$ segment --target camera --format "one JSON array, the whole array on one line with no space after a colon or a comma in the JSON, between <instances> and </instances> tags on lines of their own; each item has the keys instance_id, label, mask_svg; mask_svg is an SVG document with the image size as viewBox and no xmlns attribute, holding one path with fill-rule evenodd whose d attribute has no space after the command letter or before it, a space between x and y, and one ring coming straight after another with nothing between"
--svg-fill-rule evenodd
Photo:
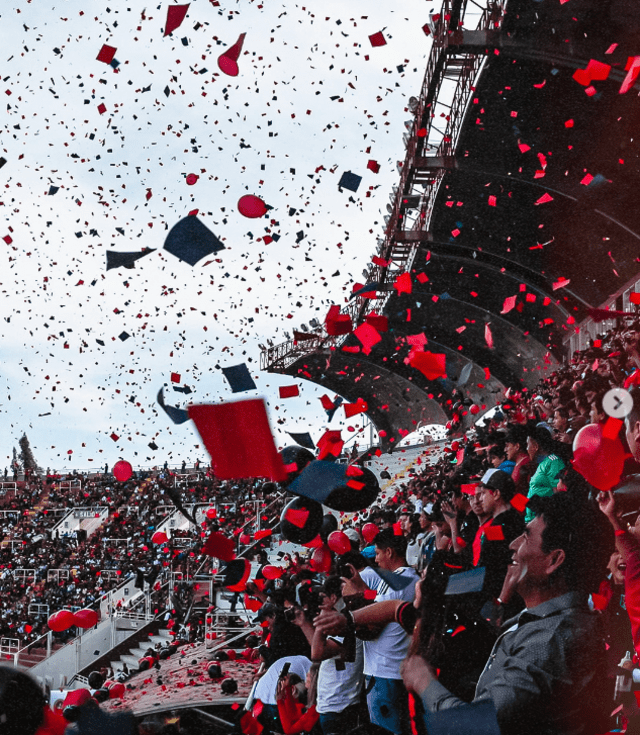
<instances>
[{"instance_id":1,"label":"camera","mask_svg":"<svg viewBox=\"0 0 640 735\"><path fill-rule=\"evenodd\" d=\"M352 570L349 564L342 562L337 565L337 573L339 577L350 579L352 578L353 574Z\"/></svg>"}]
</instances>

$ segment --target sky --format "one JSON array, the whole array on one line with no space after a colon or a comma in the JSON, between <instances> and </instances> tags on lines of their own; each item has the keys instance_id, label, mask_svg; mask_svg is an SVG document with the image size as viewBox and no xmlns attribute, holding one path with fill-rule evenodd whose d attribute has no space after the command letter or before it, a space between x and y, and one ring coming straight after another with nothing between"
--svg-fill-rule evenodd
<instances>
[{"instance_id":1,"label":"sky","mask_svg":"<svg viewBox=\"0 0 640 735\"><path fill-rule=\"evenodd\" d=\"M2 0L0 95L4 101L0 156L7 161L0 169L0 341L0 464L9 464L12 449L26 432L38 464L44 468L99 468L125 458L135 466L209 459L192 422L175 426L155 401L163 385L167 404L207 403L264 396L277 447L293 443L285 432L309 432L316 441L327 428L341 428L344 440L356 435L363 423L339 410L329 426L319 399L326 391L310 382L259 371L260 344L278 343L311 319L323 320L331 304L344 305L375 251L391 189L398 180L397 161L404 159L403 135L409 97L419 93L431 42L422 30L432 7L416 0L395 4L358 0L313 3L193 0L180 27L164 38L168 5L84 0ZM190 266L162 248L170 228L193 211L226 248ZM246 363L258 389L234 395L220 368ZM216 59L246 32L236 78L221 73ZM131 269L106 269L106 251L135 252L155 248ZM244 194L258 195L271 209L260 219L240 215L237 202ZM345 171L363 177L356 193L337 187ZM112 66L96 59L104 44L117 48ZM279 400L277 387L296 383L300 396ZM382 31L386 45L373 47L368 36ZM366 167L371 159L381 166L377 174Z\"/></svg>"}]
</instances>

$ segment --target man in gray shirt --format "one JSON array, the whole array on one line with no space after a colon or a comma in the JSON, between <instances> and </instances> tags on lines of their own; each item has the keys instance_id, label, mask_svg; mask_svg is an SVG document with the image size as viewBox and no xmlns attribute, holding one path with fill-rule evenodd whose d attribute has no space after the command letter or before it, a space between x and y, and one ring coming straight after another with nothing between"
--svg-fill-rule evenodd
<instances>
[{"instance_id":1,"label":"man in gray shirt","mask_svg":"<svg viewBox=\"0 0 640 735\"><path fill-rule=\"evenodd\" d=\"M597 616L587 606L588 594L604 576L607 562L613 543L613 534L603 527L594 508L564 492L529 502L536 515L523 534L512 542L513 559L498 603L504 603L515 590L523 599L527 608L506 623L478 682L474 703L490 700L495 708L501 735L583 735L609 730L603 720L614 707L603 676L605 647ZM420 697L426 710L434 712L466 705L441 685L432 666L419 655L407 657L403 666L403 677L406 687Z\"/></svg>"}]
</instances>

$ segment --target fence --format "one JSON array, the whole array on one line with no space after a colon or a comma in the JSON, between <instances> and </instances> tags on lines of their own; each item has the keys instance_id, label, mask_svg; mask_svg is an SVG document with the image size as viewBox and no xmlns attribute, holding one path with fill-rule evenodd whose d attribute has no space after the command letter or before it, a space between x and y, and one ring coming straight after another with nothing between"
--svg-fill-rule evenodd
<instances>
[{"instance_id":1,"label":"fence","mask_svg":"<svg viewBox=\"0 0 640 735\"><path fill-rule=\"evenodd\" d=\"M20 643L19 639L6 638L2 637L4 638L0 638L0 655L4 658L14 656L20 649Z\"/></svg>"},{"instance_id":2,"label":"fence","mask_svg":"<svg viewBox=\"0 0 640 735\"><path fill-rule=\"evenodd\" d=\"M122 574L120 570L106 569L100 571L100 576L103 581L110 581L116 579L116 580L120 578Z\"/></svg>"},{"instance_id":3,"label":"fence","mask_svg":"<svg viewBox=\"0 0 640 735\"><path fill-rule=\"evenodd\" d=\"M18 568L13 571L14 578L18 581L27 582L28 580L35 581L36 569Z\"/></svg>"},{"instance_id":4,"label":"fence","mask_svg":"<svg viewBox=\"0 0 640 735\"><path fill-rule=\"evenodd\" d=\"M68 569L49 569L47 572L47 582L58 582L69 579L70 573Z\"/></svg>"},{"instance_id":5,"label":"fence","mask_svg":"<svg viewBox=\"0 0 640 735\"><path fill-rule=\"evenodd\" d=\"M109 508L105 506L96 506L94 507L80 507L72 509L73 515L74 518L79 519L96 518L107 515L109 512Z\"/></svg>"},{"instance_id":6,"label":"fence","mask_svg":"<svg viewBox=\"0 0 640 735\"><path fill-rule=\"evenodd\" d=\"M48 604L38 603L31 603L28 607L28 616L34 616L38 617L40 616L49 617L50 606Z\"/></svg>"}]
</instances>

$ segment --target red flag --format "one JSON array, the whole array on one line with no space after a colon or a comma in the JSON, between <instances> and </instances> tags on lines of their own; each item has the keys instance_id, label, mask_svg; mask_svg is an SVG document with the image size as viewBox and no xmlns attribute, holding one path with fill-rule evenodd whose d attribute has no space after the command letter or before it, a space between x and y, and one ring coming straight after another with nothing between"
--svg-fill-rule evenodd
<instances>
[{"instance_id":1,"label":"red flag","mask_svg":"<svg viewBox=\"0 0 640 735\"><path fill-rule=\"evenodd\" d=\"M221 479L241 479L251 477L268 477L274 481L284 481L287 476L282 460L276 449L268 419L265 403L263 399L251 399L242 401L203 405L191 405L188 409L189 416L194 421L205 446L211 457L214 474Z\"/></svg>"}]
</instances>

